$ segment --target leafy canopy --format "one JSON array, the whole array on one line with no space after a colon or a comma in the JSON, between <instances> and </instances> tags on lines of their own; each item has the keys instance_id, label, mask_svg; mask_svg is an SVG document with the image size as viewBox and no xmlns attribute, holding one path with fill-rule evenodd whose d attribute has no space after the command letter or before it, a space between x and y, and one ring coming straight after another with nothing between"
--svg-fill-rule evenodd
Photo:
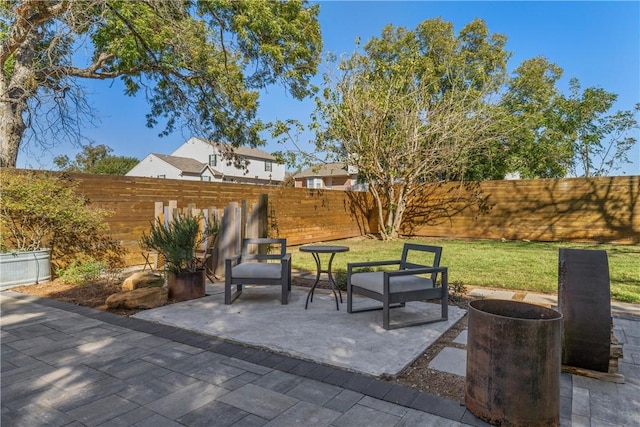
<instances>
[{"instance_id":1,"label":"leafy canopy","mask_svg":"<svg viewBox=\"0 0 640 427\"><path fill-rule=\"evenodd\" d=\"M110 154L114 150L109 147L102 144L95 146L90 144L83 147L82 152L77 154L72 162L67 155L56 156L53 161L60 170L68 172L81 172L99 174L124 175L140 162L137 158L124 156L114 156Z\"/></svg>"},{"instance_id":2,"label":"leafy canopy","mask_svg":"<svg viewBox=\"0 0 640 427\"><path fill-rule=\"evenodd\" d=\"M0 110L0 165L14 166L20 144L30 139L45 144L63 139L80 144L85 121L94 116L79 80L84 79L122 79L128 96L145 96L151 108L145 119L148 126L163 125L161 136L180 128L212 140L255 146L263 143L260 134L265 125L256 116L259 91L272 84L283 84L294 98L300 99L310 94L310 78L315 74L322 45L318 20L319 7L300 0L285 1L173 0L119 1L95 0L59 1L14 0L0 4L0 91L5 99Z\"/></svg>"}]
</instances>

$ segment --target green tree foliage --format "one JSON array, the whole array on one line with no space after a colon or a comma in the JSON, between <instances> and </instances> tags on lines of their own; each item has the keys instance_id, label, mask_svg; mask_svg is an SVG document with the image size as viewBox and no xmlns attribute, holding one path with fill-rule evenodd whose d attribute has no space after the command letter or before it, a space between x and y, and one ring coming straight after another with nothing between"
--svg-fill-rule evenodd
<instances>
[{"instance_id":1,"label":"green tree foliage","mask_svg":"<svg viewBox=\"0 0 640 427\"><path fill-rule=\"evenodd\" d=\"M492 99L497 96L506 76L506 63L509 55L504 49L506 38L499 34L490 34L483 20L473 20L455 36L452 24L439 19L423 21L415 31L389 26L384 29L380 38L374 38L365 45L363 50L341 60L338 65L339 75L325 75L325 91L317 101L316 122L318 150L332 152L334 157L356 167L360 175L366 179L377 204L379 232L383 239L396 239L406 209L418 195L425 182L463 178L494 140L502 140L509 131L509 122L502 109Z\"/></svg>"},{"instance_id":2,"label":"green tree foliage","mask_svg":"<svg viewBox=\"0 0 640 427\"><path fill-rule=\"evenodd\" d=\"M77 154L74 161L71 161L67 155L56 156L53 161L59 170L70 172L81 172L99 174L124 175L136 165L140 161L136 158L123 156L114 156L110 154L113 150L109 147L102 144L96 146L90 145L84 146L82 152Z\"/></svg>"},{"instance_id":3,"label":"green tree foliage","mask_svg":"<svg viewBox=\"0 0 640 427\"><path fill-rule=\"evenodd\" d=\"M135 1L80 0L70 1L11 0L0 3L0 146L0 166L15 166L18 150L27 140L43 143L66 140L80 145L84 123L94 117L80 82L84 79L122 79L128 96L145 96L151 108L146 118L147 126L164 125L160 135L166 135L179 127L208 139L253 146L263 144L260 134L265 125L256 116L259 91L272 84L283 84L294 98L301 99L309 94L309 79L315 74L321 49L320 27L317 19L319 7L302 1L157 0Z\"/></svg>"},{"instance_id":4,"label":"green tree foliage","mask_svg":"<svg viewBox=\"0 0 640 427\"><path fill-rule=\"evenodd\" d=\"M571 168L574 174L588 177L608 175L613 171L618 170L621 164L629 163L628 153L638 140L630 135L631 131L639 129L637 116L640 112L640 104L636 104L635 110L610 112L618 96L601 88L587 88L580 94L580 82L576 79L572 79L570 83L571 94L564 102L562 109L567 128L570 132L571 140L573 144L573 158L571 164Z\"/></svg>"},{"instance_id":5,"label":"green tree foliage","mask_svg":"<svg viewBox=\"0 0 640 427\"><path fill-rule=\"evenodd\" d=\"M23 173L5 173L0 174L2 204L0 208L0 223L3 229L2 240L3 247L21 250L37 250L43 247L50 247L52 263L57 268L63 268L75 260L79 263L91 258L97 261L103 261L113 267L120 266L124 249L109 236L108 224L103 220L112 213L91 206L89 201L77 191L77 183L61 174Z\"/></svg>"},{"instance_id":6,"label":"green tree foliage","mask_svg":"<svg viewBox=\"0 0 640 427\"><path fill-rule=\"evenodd\" d=\"M556 86L562 76L563 70L543 57L537 57L524 61L514 72L514 76L510 79L501 103L514 120L513 132L509 137L502 154L498 161L500 165L497 172L487 177L501 179L508 172L518 172L522 178L552 178L566 176L573 157L573 145L563 115L564 98Z\"/></svg>"},{"instance_id":7,"label":"green tree foliage","mask_svg":"<svg viewBox=\"0 0 640 427\"><path fill-rule=\"evenodd\" d=\"M637 115L640 107L633 111L610 112L618 96L595 86L582 91L578 79L571 79L569 97L558 91L557 83L564 71L540 56L523 62L514 72L514 76L509 82L501 103L514 120L514 130L497 161L498 167L486 177L501 178L508 172L517 172L524 178L553 178L564 177L570 173L579 176L599 176L608 174L618 169L623 164L629 162L627 155L637 140L629 134L638 127Z\"/></svg>"}]
</instances>

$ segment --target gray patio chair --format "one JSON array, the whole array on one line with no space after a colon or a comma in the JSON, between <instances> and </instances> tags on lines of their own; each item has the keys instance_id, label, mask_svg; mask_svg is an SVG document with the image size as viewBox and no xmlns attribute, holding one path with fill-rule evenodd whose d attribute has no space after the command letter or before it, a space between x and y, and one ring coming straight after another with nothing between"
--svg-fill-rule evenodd
<instances>
[{"instance_id":1,"label":"gray patio chair","mask_svg":"<svg viewBox=\"0 0 640 427\"><path fill-rule=\"evenodd\" d=\"M273 285L281 287L281 304L288 304L288 297L291 290L291 254L286 253L286 239L256 238L244 238L242 242L241 253L225 260L225 304L230 304L243 293L243 285ZM235 284L236 290L232 294L232 288Z\"/></svg>"},{"instance_id":2,"label":"gray patio chair","mask_svg":"<svg viewBox=\"0 0 640 427\"><path fill-rule=\"evenodd\" d=\"M439 266L442 247L405 243L403 249L401 259L397 260L365 262L347 263L347 313L355 313L376 310L383 310L383 327L388 330L448 320L448 268ZM406 302L413 301L420 301L440 298L441 308L441 318L393 324L390 324L390 308L404 307ZM362 295L381 302L382 306L369 307L357 309L353 308L353 293ZM357 272L360 270L392 266L397 264L399 269L388 271L365 271ZM437 275L441 276L440 284L437 283Z\"/></svg>"}]
</instances>

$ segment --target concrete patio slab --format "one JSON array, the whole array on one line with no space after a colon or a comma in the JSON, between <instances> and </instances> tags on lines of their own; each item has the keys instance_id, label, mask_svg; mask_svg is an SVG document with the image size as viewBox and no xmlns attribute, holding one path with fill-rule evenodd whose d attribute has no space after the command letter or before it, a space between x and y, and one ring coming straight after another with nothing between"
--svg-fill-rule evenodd
<instances>
[{"instance_id":1,"label":"concrete patio slab","mask_svg":"<svg viewBox=\"0 0 640 427\"><path fill-rule=\"evenodd\" d=\"M552 308L557 309L557 295L541 294L537 294L529 293L524 297L523 302L544 306Z\"/></svg>"},{"instance_id":2,"label":"concrete patio slab","mask_svg":"<svg viewBox=\"0 0 640 427\"><path fill-rule=\"evenodd\" d=\"M449 373L460 376L466 376L466 362L467 354L466 350L452 347L444 347L438 354L429 364L429 368L440 371Z\"/></svg>"},{"instance_id":3,"label":"concrete patio slab","mask_svg":"<svg viewBox=\"0 0 640 427\"><path fill-rule=\"evenodd\" d=\"M279 289L272 287L248 287L232 305L224 305L223 284L217 283L207 286L207 297L140 312L135 317L208 335L232 342L261 348L295 357L374 376L395 375L415 360L419 355L463 316L467 312L455 306L449 306L449 321L387 331L382 328L382 311L348 314L344 303L337 311L333 294L321 289L317 290L313 301L306 311L304 307L308 289L293 286L288 305L280 305ZM408 321L418 318L438 318L440 314L440 304L415 302L408 303L406 307L393 309L391 315L392 321ZM377 302L358 297L354 302L354 307Z\"/></svg>"},{"instance_id":4,"label":"concrete patio slab","mask_svg":"<svg viewBox=\"0 0 640 427\"><path fill-rule=\"evenodd\" d=\"M468 334L468 329L464 329L464 330L460 332L460 333L453 341L453 342L458 344L465 345L467 344Z\"/></svg>"},{"instance_id":5,"label":"concrete patio slab","mask_svg":"<svg viewBox=\"0 0 640 427\"><path fill-rule=\"evenodd\" d=\"M511 300L515 296L515 292L509 291L495 290L479 288L475 288L469 292L469 296L477 298L492 299L498 299Z\"/></svg>"}]
</instances>

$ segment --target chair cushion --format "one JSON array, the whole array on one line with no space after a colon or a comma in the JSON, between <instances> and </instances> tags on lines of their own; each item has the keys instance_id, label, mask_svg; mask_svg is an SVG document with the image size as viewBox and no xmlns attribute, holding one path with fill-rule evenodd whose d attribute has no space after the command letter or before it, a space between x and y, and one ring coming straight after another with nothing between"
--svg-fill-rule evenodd
<instances>
[{"instance_id":1,"label":"chair cushion","mask_svg":"<svg viewBox=\"0 0 640 427\"><path fill-rule=\"evenodd\" d=\"M433 288L433 280L422 277L411 275L407 275L403 276L390 277L390 293L405 292ZM351 275L351 284L383 295L383 272L365 272L363 273L356 273Z\"/></svg>"},{"instance_id":2,"label":"chair cushion","mask_svg":"<svg viewBox=\"0 0 640 427\"><path fill-rule=\"evenodd\" d=\"M232 269L232 277L235 278L262 279L281 279L282 264L278 263L267 263L247 262L236 265Z\"/></svg>"}]
</instances>

